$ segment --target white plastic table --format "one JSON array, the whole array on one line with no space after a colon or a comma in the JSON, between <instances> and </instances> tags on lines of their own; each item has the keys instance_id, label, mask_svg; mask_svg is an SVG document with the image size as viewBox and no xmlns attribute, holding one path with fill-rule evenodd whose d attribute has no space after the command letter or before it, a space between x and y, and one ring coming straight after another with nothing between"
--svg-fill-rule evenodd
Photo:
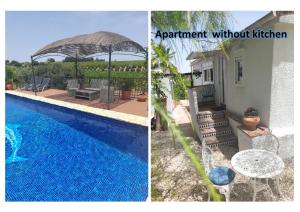
<instances>
[{"instance_id":1,"label":"white plastic table","mask_svg":"<svg viewBox=\"0 0 300 212\"><path fill-rule=\"evenodd\" d=\"M252 184L254 192L253 201L255 200L258 190L256 186L256 181L261 179L276 178L276 186L280 195L279 182L279 175L283 172L284 168L284 164L282 159L274 153L265 150L253 149L244 150L237 153L232 157L231 162L232 166L234 170L242 175L252 178Z\"/></svg>"}]
</instances>

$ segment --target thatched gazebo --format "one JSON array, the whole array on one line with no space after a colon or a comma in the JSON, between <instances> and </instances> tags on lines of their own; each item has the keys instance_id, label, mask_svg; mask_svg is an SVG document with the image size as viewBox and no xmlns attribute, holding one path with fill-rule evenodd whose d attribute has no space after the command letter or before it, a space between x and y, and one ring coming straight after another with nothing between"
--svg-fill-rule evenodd
<instances>
[{"instance_id":1,"label":"thatched gazebo","mask_svg":"<svg viewBox=\"0 0 300 212\"><path fill-rule=\"evenodd\" d=\"M82 59L87 57L96 56L99 54L108 54L108 108L109 110L110 99L111 73L111 58L113 53L116 54L134 55L137 56L142 54L145 58L147 53L145 49L141 45L122 35L110 32L101 31L96 33L80 35L72 37L59 40L49 44L39 50L31 56L32 71L35 95L36 95L36 87L34 67L33 66L35 61L41 58L52 56L66 56L71 57L75 59L75 78L77 78L78 70L78 59Z\"/></svg>"}]
</instances>

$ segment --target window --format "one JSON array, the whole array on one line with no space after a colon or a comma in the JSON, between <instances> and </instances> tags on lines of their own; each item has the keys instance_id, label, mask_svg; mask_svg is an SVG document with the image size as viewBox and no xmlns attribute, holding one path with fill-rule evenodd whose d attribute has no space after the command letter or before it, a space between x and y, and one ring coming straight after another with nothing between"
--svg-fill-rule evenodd
<instances>
[{"instance_id":1,"label":"window","mask_svg":"<svg viewBox=\"0 0 300 212\"><path fill-rule=\"evenodd\" d=\"M210 69L205 69L204 72L204 81L207 82L213 82L213 69L212 68Z\"/></svg>"},{"instance_id":2,"label":"window","mask_svg":"<svg viewBox=\"0 0 300 212\"><path fill-rule=\"evenodd\" d=\"M243 85L244 79L244 70L243 59L240 55L240 57L235 57L234 64L235 62L234 66L235 76L235 84L238 85Z\"/></svg>"}]
</instances>

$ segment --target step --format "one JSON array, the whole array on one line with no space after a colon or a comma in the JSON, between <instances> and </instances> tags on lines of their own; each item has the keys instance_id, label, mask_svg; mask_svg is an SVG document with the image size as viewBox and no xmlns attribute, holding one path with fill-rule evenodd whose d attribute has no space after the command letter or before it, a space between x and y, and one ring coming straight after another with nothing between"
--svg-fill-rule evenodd
<instances>
[{"instance_id":1,"label":"step","mask_svg":"<svg viewBox=\"0 0 300 212\"><path fill-rule=\"evenodd\" d=\"M227 119L223 118L206 118L204 119L198 120L199 127L200 129L207 128L212 128L224 126L228 126L229 122Z\"/></svg>"},{"instance_id":2,"label":"step","mask_svg":"<svg viewBox=\"0 0 300 212\"><path fill-rule=\"evenodd\" d=\"M198 102L198 107L205 106L211 106L215 105L215 101L206 101L204 102Z\"/></svg>"},{"instance_id":3,"label":"step","mask_svg":"<svg viewBox=\"0 0 300 212\"><path fill-rule=\"evenodd\" d=\"M197 113L197 119L212 118L224 118L225 116L225 111L223 110L221 111L201 111Z\"/></svg>"},{"instance_id":4,"label":"step","mask_svg":"<svg viewBox=\"0 0 300 212\"><path fill-rule=\"evenodd\" d=\"M225 135L218 137L208 137L203 139L203 143L206 145L213 147L215 146L230 145L236 145L237 143L237 137L235 135L231 134L229 135Z\"/></svg>"},{"instance_id":5,"label":"step","mask_svg":"<svg viewBox=\"0 0 300 212\"><path fill-rule=\"evenodd\" d=\"M200 129L201 135L202 133L203 138L214 136L216 137L217 136L227 135L232 134L232 130L231 127L227 126L220 126L222 127L210 128L206 128Z\"/></svg>"}]
</instances>

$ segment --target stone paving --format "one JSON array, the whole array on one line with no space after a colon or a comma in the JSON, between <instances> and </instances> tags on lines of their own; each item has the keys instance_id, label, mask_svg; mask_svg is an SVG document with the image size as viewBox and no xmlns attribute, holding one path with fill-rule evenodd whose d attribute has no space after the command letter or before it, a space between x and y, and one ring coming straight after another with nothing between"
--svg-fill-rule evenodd
<instances>
[{"instance_id":1,"label":"stone paving","mask_svg":"<svg viewBox=\"0 0 300 212\"><path fill-rule=\"evenodd\" d=\"M105 103L99 102L99 100L98 99L90 101L86 99L72 97L67 95L67 91L65 90L53 89L49 89L42 92L38 92L37 95L38 96L44 97L71 103L74 103L91 107L95 108L106 109L107 109L107 104ZM138 102L136 99L126 100L119 99L113 103L110 104L111 111L115 111L135 115L146 117L148 116L147 105L148 101L144 102ZM14 90L17 92L23 93L25 94L34 95L34 92L30 91L20 90Z\"/></svg>"},{"instance_id":2,"label":"stone paving","mask_svg":"<svg viewBox=\"0 0 300 212\"><path fill-rule=\"evenodd\" d=\"M37 96L17 91L6 91L6 93L35 100L43 102L50 104L56 105L72 109L74 109L85 112L90 113L97 115L115 119L127 122L145 126L148 126L148 121L147 117L140 116L132 114L110 110L95 107L87 106L82 104L71 102L59 100L54 99L47 96Z\"/></svg>"}]
</instances>

